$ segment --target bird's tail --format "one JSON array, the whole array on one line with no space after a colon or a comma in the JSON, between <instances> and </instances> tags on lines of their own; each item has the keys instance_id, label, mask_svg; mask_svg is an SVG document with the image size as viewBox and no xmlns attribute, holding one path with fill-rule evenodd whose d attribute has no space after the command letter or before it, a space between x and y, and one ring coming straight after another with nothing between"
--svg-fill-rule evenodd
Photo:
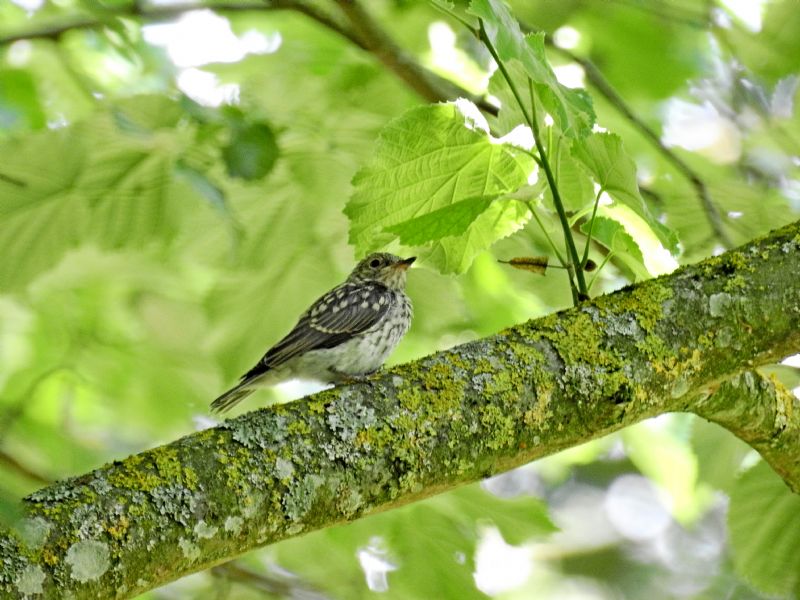
<instances>
[{"instance_id":1,"label":"bird's tail","mask_svg":"<svg viewBox=\"0 0 800 600\"><path fill-rule=\"evenodd\" d=\"M211 403L210 408L211 412L216 413L226 412L255 391L254 387L250 387L254 383L250 380L245 380L240 383L217 398Z\"/></svg>"}]
</instances>

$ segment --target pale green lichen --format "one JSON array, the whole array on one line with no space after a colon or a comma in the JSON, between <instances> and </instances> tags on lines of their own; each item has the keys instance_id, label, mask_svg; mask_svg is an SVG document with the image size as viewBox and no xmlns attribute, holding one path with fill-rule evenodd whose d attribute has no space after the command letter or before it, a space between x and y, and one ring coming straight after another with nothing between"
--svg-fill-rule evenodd
<instances>
[{"instance_id":1,"label":"pale green lichen","mask_svg":"<svg viewBox=\"0 0 800 600\"><path fill-rule=\"evenodd\" d=\"M26 596L31 595L38 595L43 593L43 583L45 579L45 572L37 565L28 565L20 574L17 580L16 586L19 592Z\"/></svg>"},{"instance_id":2,"label":"pale green lichen","mask_svg":"<svg viewBox=\"0 0 800 600\"><path fill-rule=\"evenodd\" d=\"M730 294L723 292L719 293L713 294L709 297L709 309L711 316L717 318L726 316L735 302L734 298Z\"/></svg>"},{"instance_id":3,"label":"pale green lichen","mask_svg":"<svg viewBox=\"0 0 800 600\"><path fill-rule=\"evenodd\" d=\"M290 479L294 472L294 466L292 461L284 459L279 457L276 461L275 468L275 472L277 476L281 479Z\"/></svg>"},{"instance_id":4,"label":"pale green lichen","mask_svg":"<svg viewBox=\"0 0 800 600\"><path fill-rule=\"evenodd\" d=\"M108 544L97 540L81 540L71 545L67 552L65 561L71 568L71 574L72 578L84 583L98 578L104 574L110 566L109 558L110 554Z\"/></svg>"},{"instance_id":5,"label":"pale green lichen","mask_svg":"<svg viewBox=\"0 0 800 600\"><path fill-rule=\"evenodd\" d=\"M240 532L244 521L241 517L235 516L228 516L224 523L224 527L225 531L230 533L237 534Z\"/></svg>"},{"instance_id":6,"label":"pale green lichen","mask_svg":"<svg viewBox=\"0 0 800 600\"><path fill-rule=\"evenodd\" d=\"M688 392L690 388L689 382L684 377L680 377L674 381L670 390L670 394L672 398L678 398L682 396Z\"/></svg>"},{"instance_id":7,"label":"pale green lichen","mask_svg":"<svg viewBox=\"0 0 800 600\"><path fill-rule=\"evenodd\" d=\"M201 555L201 551L199 547L192 541L182 537L178 539L178 544L185 558L193 562L199 559Z\"/></svg>"},{"instance_id":8,"label":"pale green lichen","mask_svg":"<svg viewBox=\"0 0 800 600\"><path fill-rule=\"evenodd\" d=\"M52 527L52 525L45 519L41 517L34 517L32 518L23 518L17 525L17 530L21 539L30 550L38 550L43 546Z\"/></svg>"},{"instance_id":9,"label":"pale green lichen","mask_svg":"<svg viewBox=\"0 0 800 600\"><path fill-rule=\"evenodd\" d=\"M203 538L208 539L213 537L218 532L218 527L208 525L203 519L195 525L194 530L195 535L199 538Z\"/></svg>"},{"instance_id":10,"label":"pale green lichen","mask_svg":"<svg viewBox=\"0 0 800 600\"><path fill-rule=\"evenodd\" d=\"M363 499L362 495L358 490L352 489L348 489L343 499L338 503L338 507L345 516L351 517L357 513L360 508L361 510L363 503Z\"/></svg>"},{"instance_id":11,"label":"pale green lichen","mask_svg":"<svg viewBox=\"0 0 800 600\"><path fill-rule=\"evenodd\" d=\"M283 502L283 506L287 515L294 521L300 521L309 511L315 500L318 490L327 484L331 486L331 481L326 481L326 479L316 474L307 474L301 481L297 482L290 492L284 496Z\"/></svg>"}]
</instances>

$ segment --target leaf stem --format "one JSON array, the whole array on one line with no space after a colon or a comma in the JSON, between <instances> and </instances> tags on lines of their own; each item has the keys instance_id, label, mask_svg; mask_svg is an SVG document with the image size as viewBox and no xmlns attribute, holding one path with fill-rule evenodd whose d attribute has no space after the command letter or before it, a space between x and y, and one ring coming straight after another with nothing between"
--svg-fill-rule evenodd
<instances>
[{"instance_id":1,"label":"leaf stem","mask_svg":"<svg viewBox=\"0 0 800 600\"><path fill-rule=\"evenodd\" d=\"M614 254L614 250L610 250L606 255L603 260L597 268L596 271L588 285L588 289L591 289L600 273L603 268Z\"/></svg>"},{"instance_id":2,"label":"leaf stem","mask_svg":"<svg viewBox=\"0 0 800 600\"><path fill-rule=\"evenodd\" d=\"M549 163L545 149L541 141L538 123L536 117L535 98L532 81L528 78L529 89L532 112L530 124L534 134L534 139L552 194L555 207L562 225L567 250L570 257L570 262L574 267L573 273L577 282L577 298L580 300L588 298L588 291L582 269L582 264L578 255L567 217L554 176ZM571 285L575 288L575 282L570 278Z\"/></svg>"},{"instance_id":3,"label":"leaf stem","mask_svg":"<svg viewBox=\"0 0 800 600\"><path fill-rule=\"evenodd\" d=\"M599 203L600 196L604 191L602 187L597 192L591 217L589 224L589 228L585 245L583 256L580 265L581 269L585 266L588 259L590 244L592 239L593 227Z\"/></svg>"},{"instance_id":4,"label":"leaf stem","mask_svg":"<svg viewBox=\"0 0 800 600\"><path fill-rule=\"evenodd\" d=\"M533 114L529 114L527 107L514 83L487 34L482 20L479 20L479 35L481 40L485 45L493 58L512 92L520 108L527 123L531 128L534 134L534 141L554 199L554 203L560 219L570 260L563 263L568 269L570 286L573 298L573 303L577 305L580 300L588 298L588 292L581 268L580 262L558 189L543 146L539 137L538 123L535 116L535 106L532 83L529 77L528 82L531 98L531 110Z\"/></svg>"},{"instance_id":5,"label":"leaf stem","mask_svg":"<svg viewBox=\"0 0 800 600\"><path fill-rule=\"evenodd\" d=\"M501 59L499 57L491 41L488 36L484 27L483 20L479 18L479 38L486 46L509 86L520 108L527 123L531 125L531 117L528 115L525 103L522 100L521 96Z\"/></svg>"},{"instance_id":6,"label":"leaf stem","mask_svg":"<svg viewBox=\"0 0 800 600\"><path fill-rule=\"evenodd\" d=\"M561 254L544 226L531 202L527 202L528 207L531 211L535 220L539 226L548 242L552 250L562 267L569 270L569 264Z\"/></svg>"}]
</instances>

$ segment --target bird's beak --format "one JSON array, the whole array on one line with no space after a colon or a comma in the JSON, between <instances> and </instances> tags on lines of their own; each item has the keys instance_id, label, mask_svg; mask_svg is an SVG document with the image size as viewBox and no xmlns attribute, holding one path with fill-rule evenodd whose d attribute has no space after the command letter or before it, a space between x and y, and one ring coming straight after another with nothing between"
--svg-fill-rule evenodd
<instances>
[{"instance_id":1,"label":"bird's beak","mask_svg":"<svg viewBox=\"0 0 800 600\"><path fill-rule=\"evenodd\" d=\"M394 268L405 271L413 264L417 257L411 257L406 259L405 259L395 263Z\"/></svg>"}]
</instances>

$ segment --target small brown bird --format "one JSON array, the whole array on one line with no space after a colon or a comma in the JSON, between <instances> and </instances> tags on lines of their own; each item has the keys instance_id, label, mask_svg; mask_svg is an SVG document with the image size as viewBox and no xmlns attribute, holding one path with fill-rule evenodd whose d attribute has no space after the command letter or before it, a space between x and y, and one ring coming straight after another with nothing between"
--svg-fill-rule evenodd
<instances>
[{"instance_id":1,"label":"small brown bird","mask_svg":"<svg viewBox=\"0 0 800 600\"><path fill-rule=\"evenodd\" d=\"M227 411L258 388L273 385L292 378L310 379L328 383L341 383L371 374L378 370L408 330L412 316L412 305L404 291L408 269L417 257L404 259L388 253L374 253L362 260L344 282L315 301L286 336L266 352L259 362L242 377L240 383L213 401L210 409L215 412Z\"/></svg>"}]
</instances>

